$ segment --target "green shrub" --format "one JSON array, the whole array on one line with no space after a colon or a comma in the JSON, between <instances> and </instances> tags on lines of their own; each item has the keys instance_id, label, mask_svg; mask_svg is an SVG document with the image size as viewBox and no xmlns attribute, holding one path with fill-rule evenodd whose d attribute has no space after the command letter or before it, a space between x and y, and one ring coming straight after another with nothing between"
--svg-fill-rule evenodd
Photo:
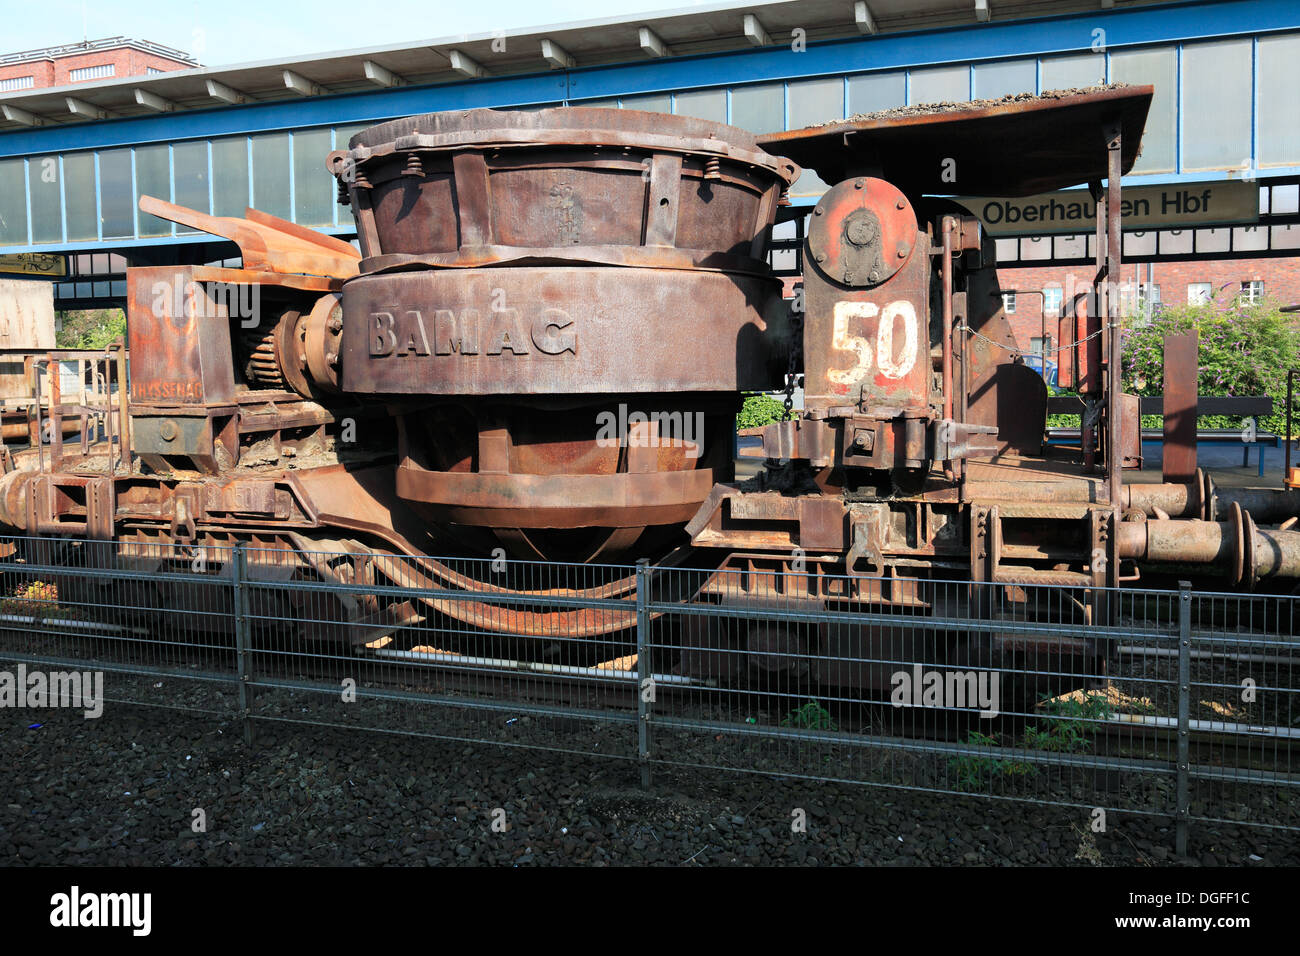
<instances>
[{"instance_id":1,"label":"green shrub","mask_svg":"<svg viewBox=\"0 0 1300 956\"><path fill-rule=\"evenodd\" d=\"M1103 694L1086 694L1081 701L1073 698L1047 699L1044 694L1043 708L1048 717L1043 724L1027 725L1024 732L1025 746L1029 748L1059 752L1075 753L1089 750L1092 745L1092 736L1096 731L1095 721L1111 720L1113 716L1112 709Z\"/></svg>"},{"instance_id":2,"label":"green shrub","mask_svg":"<svg viewBox=\"0 0 1300 956\"><path fill-rule=\"evenodd\" d=\"M1259 418L1259 430L1285 434L1286 371L1300 365L1300 326L1295 317L1281 312L1278 303L1266 300L1250 305L1235 297L1217 296L1207 304L1164 307L1155 313L1126 320L1121 335L1123 390L1139 396L1162 395L1164 336L1198 330L1198 393L1203 396L1268 396L1273 399L1274 413ZM1201 429L1243 427L1244 416L1198 416L1197 425ZM1079 427L1079 415L1048 415L1048 427ZM1163 420L1159 415L1142 415L1141 427L1161 429ZM1076 393L1053 388L1053 395L1071 395ZM1300 401L1296 402L1292 415L1300 415Z\"/></svg>"},{"instance_id":3,"label":"green shrub","mask_svg":"<svg viewBox=\"0 0 1300 956\"><path fill-rule=\"evenodd\" d=\"M836 731L838 727L831 714L818 701L810 700L800 708L791 711L781 720L780 725L784 727L793 727L807 729Z\"/></svg>"},{"instance_id":4,"label":"green shrub","mask_svg":"<svg viewBox=\"0 0 1300 956\"><path fill-rule=\"evenodd\" d=\"M784 420L785 416L784 404L766 393L747 394L741 410L737 416L737 429L758 427Z\"/></svg>"},{"instance_id":5,"label":"green shrub","mask_svg":"<svg viewBox=\"0 0 1300 956\"><path fill-rule=\"evenodd\" d=\"M1217 296L1207 304L1164 307L1147 322L1122 330L1123 380L1126 392L1139 395L1157 395L1163 392L1163 339L1166 334L1198 330L1198 392L1205 396L1240 396L1269 395L1274 401L1274 414L1259 417L1259 429L1280 434L1285 430L1286 377L1289 369L1300 365L1300 328L1294 316L1282 313L1277 302L1266 300L1250 305L1235 297ZM1200 428L1234 428L1242 426L1242 416L1203 416L1197 419ZM1159 427L1161 420L1158 416L1143 416L1144 427Z\"/></svg>"},{"instance_id":6,"label":"green shrub","mask_svg":"<svg viewBox=\"0 0 1300 956\"><path fill-rule=\"evenodd\" d=\"M957 789L966 792L973 792L987 789L996 777L1009 778L1034 776L1038 772L1032 764L1015 760L980 756L967 755L948 759L948 770L956 777ZM999 737L972 730L967 733L966 743L986 747L999 747Z\"/></svg>"},{"instance_id":7,"label":"green shrub","mask_svg":"<svg viewBox=\"0 0 1300 956\"><path fill-rule=\"evenodd\" d=\"M122 309L97 309L68 311L58 313L63 325L56 335L57 347L90 350L100 350L126 335L126 315Z\"/></svg>"}]
</instances>

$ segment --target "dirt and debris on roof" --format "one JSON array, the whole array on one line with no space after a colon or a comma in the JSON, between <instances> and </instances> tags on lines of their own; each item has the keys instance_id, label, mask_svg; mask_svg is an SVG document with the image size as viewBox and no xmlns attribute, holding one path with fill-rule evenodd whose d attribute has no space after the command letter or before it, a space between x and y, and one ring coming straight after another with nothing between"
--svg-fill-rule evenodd
<instances>
[{"instance_id":1,"label":"dirt and debris on roof","mask_svg":"<svg viewBox=\"0 0 1300 956\"><path fill-rule=\"evenodd\" d=\"M952 112L976 111L1014 104L1059 100L1080 95L1127 88L1130 84L1120 83L1100 84L1088 87L1044 91L1040 94L1026 93L1015 93L996 98L917 104L852 115L842 120L833 120L816 126L823 127L847 123L871 122L899 117L916 116Z\"/></svg>"}]
</instances>

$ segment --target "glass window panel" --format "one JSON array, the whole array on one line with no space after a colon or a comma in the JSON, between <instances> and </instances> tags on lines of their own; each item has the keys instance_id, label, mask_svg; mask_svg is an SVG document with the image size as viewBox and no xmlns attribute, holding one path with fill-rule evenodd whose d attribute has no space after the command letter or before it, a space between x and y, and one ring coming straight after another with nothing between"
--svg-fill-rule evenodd
<instances>
[{"instance_id":1,"label":"glass window panel","mask_svg":"<svg viewBox=\"0 0 1300 956\"><path fill-rule=\"evenodd\" d=\"M731 124L756 133L764 133L784 130L784 85L779 83L738 87L732 90Z\"/></svg>"},{"instance_id":2,"label":"glass window panel","mask_svg":"<svg viewBox=\"0 0 1300 956\"><path fill-rule=\"evenodd\" d=\"M22 158L0 161L0 245L27 245L26 176L24 162Z\"/></svg>"},{"instance_id":3,"label":"glass window panel","mask_svg":"<svg viewBox=\"0 0 1300 956\"><path fill-rule=\"evenodd\" d=\"M171 196L170 175L170 148L166 145L152 145L136 148L136 184L139 195L146 195L169 201ZM169 235L171 231L171 222L139 211L137 206L139 236L150 236Z\"/></svg>"},{"instance_id":4,"label":"glass window panel","mask_svg":"<svg viewBox=\"0 0 1300 956\"><path fill-rule=\"evenodd\" d=\"M722 89L691 91L675 94L675 113L721 123L726 123L726 91Z\"/></svg>"},{"instance_id":5,"label":"glass window panel","mask_svg":"<svg viewBox=\"0 0 1300 956\"><path fill-rule=\"evenodd\" d=\"M252 150L254 198L253 206L259 210L284 219L291 219L289 160L289 139L287 133L275 133L252 136Z\"/></svg>"},{"instance_id":6,"label":"glass window panel","mask_svg":"<svg viewBox=\"0 0 1300 956\"><path fill-rule=\"evenodd\" d=\"M1189 129L1196 129L1202 118L1213 118L1212 135L1190 135L1184 137L1183 170L1240 168L1251 156L1252 84L1252 39L1240 39L1184 46L1182 61L1184 126ZM1293 110L1293 127L1297 113Z\"/></svg>"},{"instance_id":7,"label":"glass window panel","mask_svg":"<svg viewBox=\"0 0 1300 956\"><path fill-rule=\"evenodd\" d=\"M100 201L100 211L103 238L134 238L134 228L131 149L122 149L101 151L99 155Z\"/></svg>"},{"instance_id":8,"label":"glass window panel","mask_svg":"<svg viewBox=\"0 0 1300 956\"><path fill-rule=\"evenodd\" d=\"M175 203L206 213L210 210L208 167L208 145L206 141L191 141L174 144L172 154ZM193 232L193 230L177 225L177 232Z\"/></svg>"},{"instance_id":9,"label":"glass window panel","mask_svg":"<svg viewBox=\"0 0 1300 956\"><path fill-rule=\"evenodd\" d=\"M906 74L902 72L863 75L851 77L848 82L848 110L850 114L858 114L875 112L881 110L892 109L906 105Z\"/></svg>"},{"instance_id":10,"label":"glass window panel","mask_svg":"<svg viewBox=\"0 0 1300 956\"><path fill-rule=\"evenodd\" d=\"M213 214L220 216L242 216L249 202L249 175L246 137L212 140Z\"/></svg>"},{"instance_id":11,"label":"glass window panel","mask_svg":"<svg viewBox=\"0 0 1300 956\"><path fill-rule=\"evenodd\" d=\"M1047 237L1029 237L1020 239L1020 259L1025 261L1050 259L1052 254L1052 245L1051 241L1046 241ZM1013 293L1011 307L1007 312L1015 312L1015 297Z\"/></svg>"},{"instance_id":12,"label":"glass window panel","mask_svg":"<svg viewBox=\"0 0 1300 956\"><path fill-rule=\"evenodd\" d=\"M911 104L919 104L945 102L960 102L970 100L970 70L968 66L963 65L911 70Z\"/></svg>"},{"instance_id":13,"label":"glass window panel","mask_svg":"<svg viewBox=\"0 0 1300 956\"><path fill-rule=\"evenodd\" d=\"M667 113L671 111L671 96L667 93L651 94L621 97L621 104L623 108Z\"/></svg>"},{"instance_id":14,"label":"glass window panel","mask_svg":"<svg viewBox=\"0 0 1300 956\"><path fill-rule=\"evenodd\" d=\"M94 172L94 156L90 153L78 153L65 156L63 160L64 191L67 208L67 237L69 241L98 239L98 229Z\"/></svg>"},{"instance_id":15,"label":"glass window panel","mask_svg":"<svg viewBox=\"0 0 1300 956\"><path fill-rule=\"evenodd\" d=\"M1114 82L1154 85L1154 94L1142 142L1142 154L1134 166L1134 173L1170 172L1174 170L1176 123L1176 52L1172 47L1137 51L1115 52L1111 54L1111 75Z\"/></svg>"},{"instance_id":16,"label":"glass window panel","mask_svg":"<svg viewBox=\"0 0 1300 956\"><path fill-rule=\"evenodd\" d=\"M1035 93L1037 78L1037 64L1035 60L1029 59L975 65L972 69L973 94L975 98L995 98L1018 93Z\"/></svg>"},{"instance_id":17,"label":"glass window panel","mask_svg":"<svg viewBox=\"0 0 1300 956\"><path fill-rule=\"evenodd\" d=\"M1271 226L1271 246L1275 249L1293 249L1300 248L1300 227L1288 226Z\"/></svg>"},{"instance_id":18,"label":"glass window panel","mask_svg":"<svg viewBox=\"0 0 1300 956\"><path fill-rule=\"evenodd\" d=\"M1258 38L1259 75L1258 160L1259 166L1283 166L1300 165L1300 124L1297 120L1297 92L1300 88L1300 34Z\"/></svg>"},{"instance_id":19,"label":"glass window panel","mask_svg":"<svg viewBox=\"0 0 1300 956\"><path fill-rule=\"evenodd\" d=\"M1041 74L1041 87L1042 91L1085 88L1105 82L1105 55L1100 53L1082 54L1041 58L1040 62Z\"/></svg>"},{"instance_id":20,"label":"glass window panel","mask_svg":"<svg viewBox=\"0 0 1300 956\"><path fill-rule=\"evenodd\" d=\"M811 170L805 168L799 178L790 188L791 195L798 196L813 196L820 195L830 188L828 184L823 181Z\"/></svg>"},{"instance_id":21,"label":"glass window panel","mask_svg":"<svg viewBox=\"0 0 1300 956\"><path fill-rule=\"evenodd\" d=\"M328 128L294 132L293 141L294 188L295 197L294 216L298 223L314 226L332 224L336 185L334 178L326 168L326 159L331 149L332 131Z\"/></svg>"},{"instance_id":22,"label":"glass window panel","mask_svg":"<svg viewBox=\"0 0 1300 956\"><path fill-rule=\"evenodd\" d=\"M61 186L59 179L59 164L57 155L31 157L28 164L28 182L31 198L31 227L33 242L61 242L63 233Z\"/></svg>"},{"instance_id":23,"label":"glass window panel","mask_svg":"<svg viewBox=\"0 0 1300 956\"><path fill-rule=\"evenodd\" d=\"M841 76L789 82L788 86L789 108L789 128L797 129L844 118L844 82Z\"/></svg>"}]
</instances>

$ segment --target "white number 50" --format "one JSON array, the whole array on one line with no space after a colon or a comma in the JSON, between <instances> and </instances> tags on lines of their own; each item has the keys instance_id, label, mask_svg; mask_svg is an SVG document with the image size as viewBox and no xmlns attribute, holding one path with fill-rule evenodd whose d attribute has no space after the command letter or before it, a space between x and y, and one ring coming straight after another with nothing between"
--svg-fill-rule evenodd
<instances>
[{"instance_id":1,"label":"white number 50","mask_svg":"<svg viewBox=\"0 0 1300 956\"><path fill-rule=\"evenodd\" d=\"M854 351L857 355L857 363L846 369L831 369L827 377L840 384L853 384L861 381L870 371L874 362L882 376L893 379L901 379L907 376L915 366L918 344L918 323L914 307L909 300L896 300L885 305L883 311L873 302L838 301L834 306L832 344L835 349ZM850 319L870 319L879 314L880 318L876 331L875 350L867 339L850 334ZM903 341L896 358L895 337L901 322Z\"/></svg>"}]
</instances>

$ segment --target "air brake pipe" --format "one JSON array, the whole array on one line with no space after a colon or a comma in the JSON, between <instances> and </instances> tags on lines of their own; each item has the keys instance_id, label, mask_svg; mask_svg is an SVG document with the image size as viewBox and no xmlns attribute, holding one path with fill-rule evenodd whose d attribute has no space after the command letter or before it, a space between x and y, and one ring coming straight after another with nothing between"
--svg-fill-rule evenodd
<instances>
[{"instance_id":1,"label":"air brake pipe","mask_svg":"<svg viewBox=\"0 0 1300 956\"><path fill-rule=\"evenodd\" d=\"M1278 576L1291 578L1300 577L1300 532L1257 529L1248 522L1240 527L1234 523L1193 520L1158 520L1119 523L1118 545L1120 558L1165 563L1181 563L1213 566L1221 570L1236 571L1234 578L1246 567L1254 578Z\"/></svg>"},{"instance_id":2,"label":"air brake pipe","mask_svg":"<svg viewBox=\"0 0 1300 956\"><path fill-rule=\"evenodd\" d=\"M1234 488L1217 488L1204 479L1198 483L1135 483L1122 485L1118 503L1123 512L1136 511L1148 517L1197 518L1214 519L1225 516L1235 504L1260 524L1278 523L1300 514L1300 489ZM1055 481L990 481L972 482L968 488L971 499L1010 500L1030 500L1047 504L1097 503L1098 493L1095 482L1079 479ZM1207 509L1203 498L1207 484L1212 507Z\"/></svg>"},{"instance_id":3,"label":"air brake pipe","mask_svg":"<svg viewBox=\"0 0 1300 956\"><path fill-rule=\"evenodd\" d=\"M1143 484L1126 484L1120 501L1125 510L1136 510L1153 517L1158 509L1173 518L1214 517L1203 506L1201 490L1197 483ZM1260 523L1279 522L1300 513L1300 489L1216 488L1212 490L1215 511L1224 515L1235 503Z\"/></svg>"}]
</instances>

